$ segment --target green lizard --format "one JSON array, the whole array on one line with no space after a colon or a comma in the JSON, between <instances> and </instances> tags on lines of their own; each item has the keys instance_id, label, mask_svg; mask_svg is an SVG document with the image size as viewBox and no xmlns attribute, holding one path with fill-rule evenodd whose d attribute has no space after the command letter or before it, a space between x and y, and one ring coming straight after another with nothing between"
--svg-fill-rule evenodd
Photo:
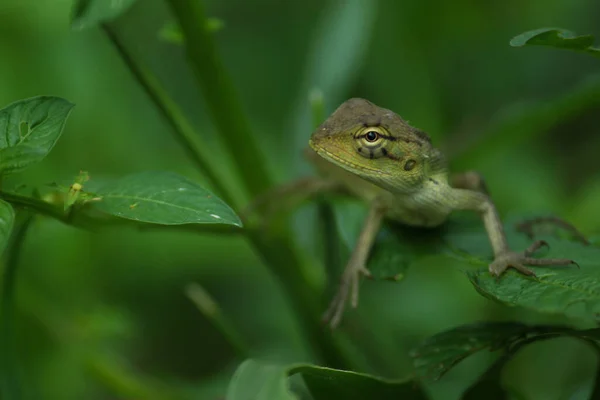
<instances>
[{"instance_id":1,"label":"green lizard","mask_svg":"<svg viewBox=\"0 0 600 400\"><path fill-rule=\"evenodd\" d=\"M542 266L576 264L572 259L547 259L531 258L532 253L544 245L544 241L536 241L523 252L514 252L509 248L499 215L485 188L483 181L477 173L471 172L454 177L450 183L444 155L433 147L427 134L412 127L398 115L389 110L381 108L366 100L355 98L345 102L324 122L313 133L309 142L311 148L324 160L341 168L334 168L317 160L317 167L324 177L345 183L345 189L368 202L370 208L355 248L343 273L338 291L324 317L333 328L338 325L349 297L354 307L358 305L358 283L361 275L370 276L369 271L365 267L368 255L383 219L388 218L408 225L430 227L442 224L453 210L473 210L481 215L495 258L489 265L489 272L494 276L498 276L511 267L526 275L534 275L533 271L525 266Z\"/></svg>"},{"instance_id":2,"label":"green lizard","mask_svg":"<svg viewBox=\"0 0 600 400\"><path fill-rule=\"evenodd\" d=\"M370 276L366 264L369 253L384 217L411 226L434 227L443 223L453 210L473 210L481 215L495 257L489 266L489 273L498 277L511 267L526 275L535 276L533 271L525 266L546 266L576 264L572 259L542 259L530 257L536 250L547 244L543 241L534 241L531 246L522 252L515 252L510 249L496 208L490 198L480 175L472 171L449 178L445 159L442 153L433 147L427 134L412 127L394 112L379 107L364 99L354 98L345 102L312 133L309 144L313 151L308 151L306 155L320 172L321 179L305 179L279 189L279 196L267 195L262 200L302 191L306 197L321 191L340 189L366 201L370 206L356 245L342 275L338 290L324 316L324 320L333 328L339 324L346 304L349 300L354 308L358 305L359 280L361 276ZM553 220L576 233L574 228L563 221Z\"/></svg>"}]
</instances>

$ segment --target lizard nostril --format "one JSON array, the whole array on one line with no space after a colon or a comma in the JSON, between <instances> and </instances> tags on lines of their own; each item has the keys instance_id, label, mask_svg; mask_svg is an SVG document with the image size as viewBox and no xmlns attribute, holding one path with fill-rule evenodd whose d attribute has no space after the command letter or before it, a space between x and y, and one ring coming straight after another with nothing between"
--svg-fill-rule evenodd
<instances>
[{"instance_id":1,"label":"lizard nostril","mask_svg":"<svg viewBox=\"0 0 600 400\"><path fill-rule=\"evenodd\" d=\"M405 171L409 171L413 169L416 165L416 161L411 159L405 163L404 168Z\"/></svg>"}]
</instances>

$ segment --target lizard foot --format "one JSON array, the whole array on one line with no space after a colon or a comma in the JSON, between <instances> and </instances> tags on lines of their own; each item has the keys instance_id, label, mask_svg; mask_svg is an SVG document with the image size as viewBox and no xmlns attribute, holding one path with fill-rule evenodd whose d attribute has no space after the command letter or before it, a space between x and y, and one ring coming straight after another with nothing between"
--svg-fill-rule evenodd
<instances>
[{"instance_id":1,"label":"lizard foot","mask_svg":"<svg viewBox=\"0 0 600 400\"><path fill-rule=\"evenodd\" d=\"M578 268L580 266L574 261L570 259L540 259L531 257L533 253L543 246L549 246L544 240L539 240L534 242L531 246L522 253L518 253L510 251L504 253L497 256L493 262L489 266L489 270L492 276L498 277L504 273L507 269L511 267L517 270L521 273L528 276L535 276L534 271L524 266L554 266L575 264Z\"/></svg>"},{"instance_id":2,"label":"lizard foot","mask_svg":"<svg viewBox=\"0 0 600 400\"><path fill-rule=\"evenodd\" d=\"M349 296L351 296L351 304L353 308L356 308L358 304L359 292L359 285L360 277L363 276L370 278L372 277L370 271L363 266L348 265L341 278L338 290L329 305L329 306L322 318L323 323L329 323L330 329L335 329L340 323Z\"/></svg>"}]
</instances>

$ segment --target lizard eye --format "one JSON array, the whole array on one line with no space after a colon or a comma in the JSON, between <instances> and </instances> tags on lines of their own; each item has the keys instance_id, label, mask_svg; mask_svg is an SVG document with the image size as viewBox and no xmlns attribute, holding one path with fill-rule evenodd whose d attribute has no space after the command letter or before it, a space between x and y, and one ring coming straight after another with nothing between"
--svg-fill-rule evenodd
<instances>
[{"instance_id":1,"label":"lizard eye","mask_svg":"<svg viewBox=\"0 0 600 400\"><path fill-rule=\"evenodd\" d=\"M411 171L416 165L417 164L415 160L411 159L404 164L404 170L407 171Z\"/></svg>"},{"instance_id":2,"label":"lizard eye","mask_svg":"<svg viewBox=\"0 0 600 400\"><path fill-rule=\"evenodd\" d=\"M365 134L365 139L369 142L376 142L379 137L379 133L375 131L370 131Z\"/></svg>"}]
</instances>

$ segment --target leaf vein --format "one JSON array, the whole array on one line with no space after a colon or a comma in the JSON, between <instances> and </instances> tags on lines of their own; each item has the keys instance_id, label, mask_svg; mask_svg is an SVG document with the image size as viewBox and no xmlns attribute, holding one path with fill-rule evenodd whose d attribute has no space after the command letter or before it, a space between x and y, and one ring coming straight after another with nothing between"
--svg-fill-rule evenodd
<instances>
[{"instance_id":1,"label":"leaf vein","mask_svg":"<svg viewBox=\"0 0 600 400\"><path fill-rule=\"evenodd\" d=\"M189 211L196 213L200 213L199 210L188 207L183 206L168 202L147 197L141 197L129 195L117 194L112 194L104 194L103 197L128 199L131 200L135 200L149 202L177 208L184 210Z\"/></svg>"}]
</instances>

